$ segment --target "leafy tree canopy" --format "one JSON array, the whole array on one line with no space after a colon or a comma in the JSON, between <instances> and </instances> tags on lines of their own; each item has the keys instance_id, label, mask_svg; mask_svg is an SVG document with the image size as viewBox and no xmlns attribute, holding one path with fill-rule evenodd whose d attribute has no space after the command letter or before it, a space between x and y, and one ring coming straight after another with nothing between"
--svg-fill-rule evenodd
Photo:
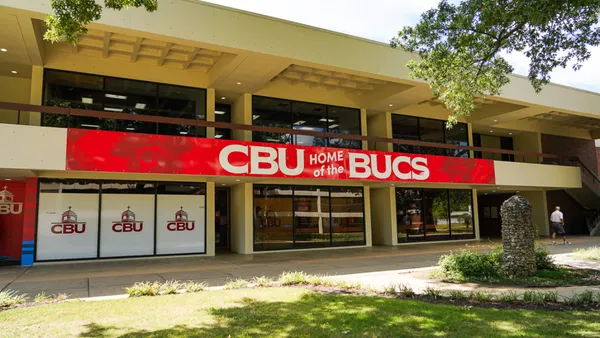
<instances>
[{"instance_id":1,"label":"leafy tree canopy","mask_svg":"<svg viewBox=\"0 0 600 338\"><path fill-rule=\"evenodd\" d=\"M509 82L508 76L514 69L501 55L513 52L521 52L530 59L528 78L536 92L540 92L543 86L549 82L551 71L557 67L565 68L572 63L573 70L579 70L583 62L590 57L589 47L598 45L600 40L600 29L597 25L600 6L600 0L464 0L457 4L442 0L437 7L422 14L420 22L415 27L405 27L391 40L391 45L419 55L421 60L412 60L408 64L412 77L421 79L429 83L434 93L450 112L447 127L454 125L460 116L469 116L475 108L474 98L500 94L501 88Z\"/></svg>"},{"instance_id":2,"label":"leafy tree canopy","mask_svg":"<svg viewBox=\"0 0 600 338\"><path fill-rule=\"evenodd\" d=\"M44 36L44 39L53 42L58 42L65 41L72 44L76 44L79 35L88 33L86 27L89 23L99 20L104 8L94 0L51 0L51 6L55 15L50 15L45 19L48 29ZM104 0L104 7L115 10L120 10L132 7L143 7L150 12L157 10L158 6L158 0Z\"/></svg>"}]
</instances>

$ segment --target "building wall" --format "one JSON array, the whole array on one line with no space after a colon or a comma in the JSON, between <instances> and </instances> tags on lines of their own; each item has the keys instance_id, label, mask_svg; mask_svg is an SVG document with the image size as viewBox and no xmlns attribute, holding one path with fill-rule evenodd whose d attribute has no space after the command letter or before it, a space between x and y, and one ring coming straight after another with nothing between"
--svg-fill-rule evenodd
<instances>
[{"instance_id":1,"label":"building wall","mask_svg":"<svg viewBox=\"0 0 600 338\"><path fill-rule=\"evenodd\" d=\"M0 98L0 102L8 102L26 104L30 104L30 94L31 80L27 78L0 76ZM9 123L16 124L18 119L17 111L8 111L0 109L0 123Z\"/></svg>"},{"instance_id":2,"label":"building wall","mask_svg":"<svg viewBox=\"0 0 600 338\"><path fill-rule=\"evenodd\" d=\"M598 172L598 158L596 152L596 148L594 140L590 139L583 139L566 137L546 134L541 135L543 153L571 156L578 157L588 168L594 172Z\"/></svg>"}]
</instances>

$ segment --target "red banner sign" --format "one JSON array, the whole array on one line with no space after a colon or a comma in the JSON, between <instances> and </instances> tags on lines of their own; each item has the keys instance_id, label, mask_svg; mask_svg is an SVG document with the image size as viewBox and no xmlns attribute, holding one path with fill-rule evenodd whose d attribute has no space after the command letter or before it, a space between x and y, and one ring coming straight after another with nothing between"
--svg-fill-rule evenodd
<instances>
[{"instance_id":1,"label":"red banner sign","mask_svg":"<svg viewBox=\"0 0 600 338\"><path fill-rule=\"evenodd\" d=\"M253 177L356 180L484 184L494 184L495 180L493 161L489 160L413 154L303 146L172 136L70 129L68 133L67 150L67 170L184 174L215 176L249 176Z\"/></svg>"}]
</instances>

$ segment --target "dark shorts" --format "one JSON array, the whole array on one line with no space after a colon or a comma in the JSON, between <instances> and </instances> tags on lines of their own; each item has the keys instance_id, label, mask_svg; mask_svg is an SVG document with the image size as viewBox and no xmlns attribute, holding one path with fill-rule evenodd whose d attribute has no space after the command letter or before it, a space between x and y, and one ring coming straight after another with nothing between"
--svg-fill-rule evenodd
<instances>
[{"instance_id":1,"label":"dark shorts","mask_svg":"<svg viewBox=\"0 0 600 338\"><path fill-rule=\"evenodd\" d=\"M559 222L552 222L552 228L554 233L558 233L560 235L565 235L565 232L563 224Z\"/></svg>"}]
</instances>

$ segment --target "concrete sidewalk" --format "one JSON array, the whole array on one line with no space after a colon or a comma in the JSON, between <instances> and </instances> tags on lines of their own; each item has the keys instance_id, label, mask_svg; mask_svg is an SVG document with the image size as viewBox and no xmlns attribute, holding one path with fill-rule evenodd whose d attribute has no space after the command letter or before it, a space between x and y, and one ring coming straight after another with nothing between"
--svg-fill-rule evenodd
<instances>
[{"instance_id":1,"label":"concrete sidewalk","mask_svg":"<svg viewBox=\"0 0 600 338\"><path fill-rule=\"evenodd\" d=\"M256 276L276 277L285 271L302 271L309 274L322 274L342 277L360 281L367 273L381 273L434 266L443 254L466 248L485 251L499 242L479 241L481 242L442 243L388 247L381 247L270 253L249 255L229 254L218 254L214 257L186 257L162 258L39 264L29 268L19 267L0 267L0 290L11 289L34 296L43 291L47 294L66 293L72 298L78 298L124 294L124 288L140 281L156 281L175 280L206 282L212 286L224 285L227 281L239 278L250 279ZM583 248L600 244L600 238L586 237L572 238L573 246L548 246L551 253L555 254L572 252L576 248ZM386 285L394 280L392 275L384 274L377 277Z\"/></svg>"}]
</instances>

